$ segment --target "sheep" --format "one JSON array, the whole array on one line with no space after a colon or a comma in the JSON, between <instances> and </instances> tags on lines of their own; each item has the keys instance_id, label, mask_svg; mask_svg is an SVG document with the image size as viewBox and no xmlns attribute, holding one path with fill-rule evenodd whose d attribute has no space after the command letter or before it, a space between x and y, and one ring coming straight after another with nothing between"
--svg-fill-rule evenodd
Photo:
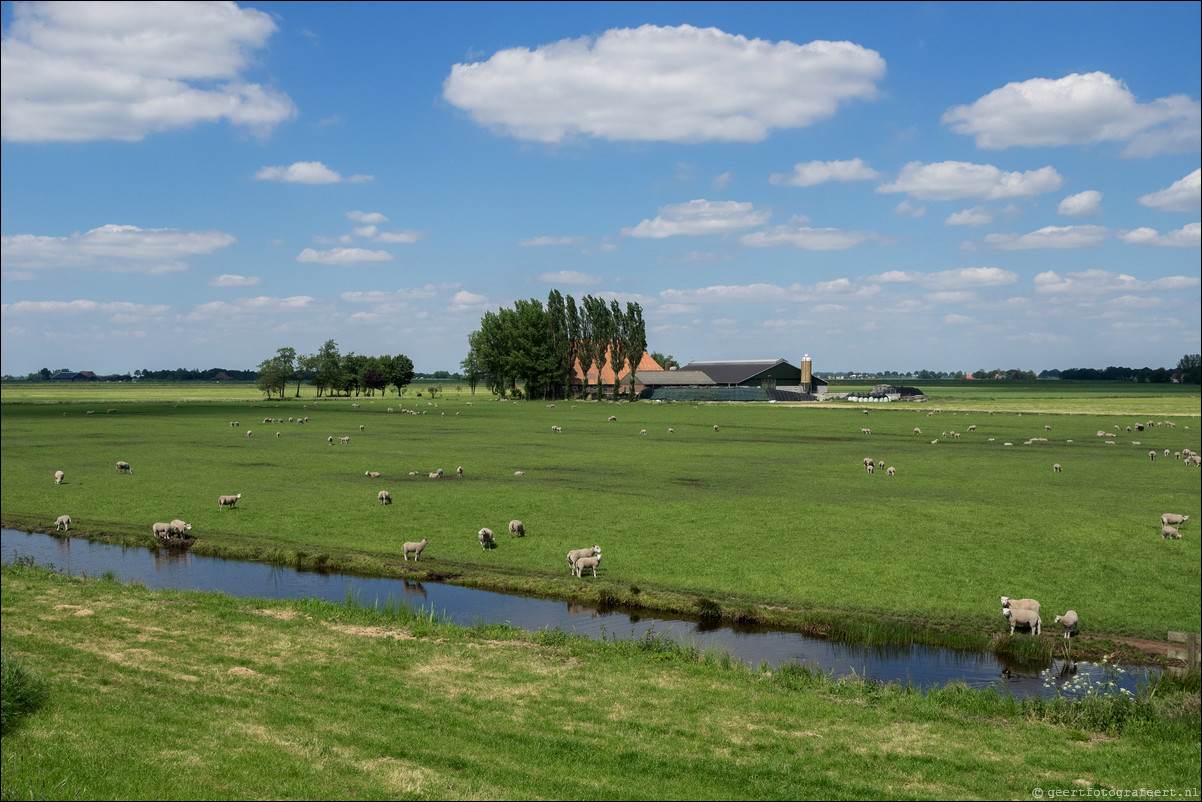
<instances>
[{"instance_id":1,"label":"sheep","mask_svg":"<svg viewBox=\"0 0 1202 802\"><path fill-rule=\"evenodd\" d=\"M670 428L666 431L668 431L668 434L674 434L675 432L674 428Z\"/></svg>"},{"instance_id":2,"label":"sheep","mask_svg":"<svg viewBox=\"0 0 1202 802\"><path fill-rule=\"evenodd\" d=\"M1170 513L1164 513L1161 517L1162 525L1168 525L1179 526L1188 521L1190 516Z\"/></svg>"},{"instance_id":3,"label":"sheep","mask_svg":"<svg viewBox=\"0 0 1202 802\"><path fill-rule=\"evenodd\" d=\"M166 538L171 536L171 526L169 523L161 522L157 522L152 525L152 532L156 538Z\"/></svg>"},{"instance_id":4,"label":"sheep","mask_svg":"<svg viewBox=\"0 0 1202 802\"><path fill-rule=\"evenodd\" d=\"M609 422L616 422L617 419L616 416L611 415L608 419Z\"/></svg>"},{"instance_id":5,"label":"sheep","mask_svg":"<svg viewBox=\"0 0 1202 802\"><path fill-rule=\"evenodd\" d=\"M1154 462L1157 454L1155 450L1150 450L1148 453L1149 458L1151 462Z\"/></svg>"},{"instance_id":6,"label":"sheep","mask_svg":"<svg viewBox=\"0 0 1202 802\"><path fill-rule=\"evenodd\" d=\"M895 474L895 469L892 465L886 469L886 474L891 477L896 475Z\"/></svg>"},{"instance_id":7,"label":"sheep","mask_svg":"<svg viewBox=\"0 0 1202 802\"><path fill-rule=\"evenodd\" d=\"M645 429L641 429L639 433L641 435L645 435L647 434L647 430Z\"/></svg>"},{"instance_id":8,"label":"sheep","mask_svg":"<svg viewBox=\"0 0 1202 802\"><path fill-rule=\"evenodd\" d=\"M1181 539L1181 536L1177 528L1169 525L1162 525L1162 538Z\"/></svg>"},{"instance_id":9,"label":"sheep","mask_svg":"<svg viewBox=\"0 0 1202 802\"><path fill-rule=\"evenodd\" d=\"M61 515L55 520L56 531L69 531L69 528L71 521L70 515Z\"/></svg>"},{"instance_id":10,"label":"sheep","mask_svg":"<svg viewBox=\"0 0 1202 802\"><path fill-rule=\"evenodd\" d=\"M246 436L249 438L253 436L253 431L248 429L246 432Z\"/></svg>"},{"instance_id":11,"label":"sheep","mask_svg":"<svg viewBox=\"0 0 1202 802\"><path fill-rule=\"evenodd\" d=\"M1061 624L1064 628L1064 639L1070 639L1073 634L1078 634L1078 615L1074 610L1070 610L1063 615L1057 615L1054 622Z\"/></svg>"},{"instance_id":12,"label":"sheep","mask_svg":"<svg viewBox=\"0 0 1202 802\"><path fill-rule=\"evenodd\" d=\"M62 485L65 475L62 470L57 470L54 475L56 485Z\"/></svg>"},{"instance_id":13,"label":"sheep","mask_svg":"<svg viewBox=\"0 0 1202 802\"><path fill-rule=\"evenodd\" d=\"M968 431L971 432L975 432L976 430L976 426L975 424L968 426Z\"/></svg>"},{"instance_id":14,"label":"sheep","mask_svg":"<svg viewBox=\"0 0 1202 802\"><path fill-rule=\"evenodd\" d=\"M117 472L126 472L132 474L132 468L128 462L122 461L118 461L116 464L116 468Z\"/></svg>"},{"instance_id":15,"label":"sheep","mask_svg":"<svg viewBox=\"0 0 1202 802\"><path fill-rule=\"evenodd\" d=\"M391 494L386 490L380 490L377 495L378 503L381 505L388 505L392 503Z\"/></svg>"},{"instance_id":16,"label":"sheep","mask_svg":"<svg viewBox=\"0 0 1202 802\"><path fill-rule=\"evenodd\" d=\"M920 428L916 427L912 430L915 435L921 435L922 433Z\"/></svg>"},{"instance_id":17,"label":"sheep","mask_svg":"<svg viewBox=\"0 0 1202 802\"><path fill-rule=\"evenodd\" d=\"M875 467L874 463L869 462L866 466L867 473L871 476L874 472Z\"/></svg>"},{"instance_id":18,"label":"sheep","mask_svg":"<svg viewBox=\"0 0 1202 802\"><path fill-rule=\"evenodd\" d=\"M482 549L487 549L491 546L495 546L495 539L492 530L486 527L478 531L478 539L481 545Z\"/></svg>"},{"instance_id":19,"label":"sheep","mask_svg":"<svg viewBox=\"0 0 1202 802\"><path fill-rule=\"evenodd\" d=\"M1062 472L1062 468L1060 464L1056 462L1053 466L1054 473L1055 472Z\"/></svg>"},{"instance_id":20,"label":"sheep","mask_svg":"<svg viewBox=\"0 0 1202 802\"><path fill-rule=\"evenodd\" d=\"M519 470L515 471L514 475L517 476L524 476L526 472Z\"/></svg>"},{"instance_id":21,"label":"sheep","mask_svg":"<svg viewBox=\"0 0 1202 802\"><path fill-rule=\"evenodd\" d=\"M456 470L456 476L459 480L463 478L463 470L462 466L458 466Z\"/></svg>"},{"instance_id":22,"label":"sheep","mask_svg":"<svg viewBox=\"0 0 1202 802\"><path fill-rule=\"evenodd\" d=\"M1008 607L1004 607L1002 611L1004 616L1008 621L1010 625L1010 635L1014 634L1016 626L1021 625L1030 626L1032 636L1040 635L1041 628L1041 621L1037 610Z\"/></svg>"},{"instance_id":23,"label":"sheep","mask_svg":"<svg viewBox=\"0 0 1202 802\"><path fill-rule=\"evenodd\" d=\"M420 555L428 543L428 539L424 538L419 542L407 542L403 544L403 557L406 562L409 554L413 553L415 557L415 561L420 561Z\"/></svg>"},{"instance_id":24,"label":"sheep","mask_svg":"<svg viewBox=\"0 0 1202 802\"><path fill-rule=\"evenodd\" d=\"M862 434L866 435L870 435L871 434L871 430L867 428L861 428L860 430Z\"/></svg>"},{"instance_id":25,"label":"sheep","mask_svg":"<svg viewBox=\"0 0 1202 802\"><path fill-rule=\"evenodd\" d=\"M719 430L719 426L714 424L713 429L716 432L720 431Z\"/></svg>"},{"instance_id":26,"label":"sheep","mask_svg":"<svg viewBox=\"0 0 1202 802\"><path fill-rule=\"evenodd\" d=\"M234 495L220 495L218 501L219 509L226 507L234 508L237 501L242 497L241 493Z\"/></svg>"},{"instance_id":27,"label":"sheep","mask_svg":"<svg viewBox=\"0 0 1202 802\"><path fill-rule=\"evenodd\" d=\"M345 437L340 437L340 443L343 444L349 444L350 439L349 435Z\"/></svg>"},{"instance_id":28,"label":"sheep","mask_svg":"<svg viewBox=\"0 0 1202 802\"><path fill-rule=\"evenodd\" d=\"M594 556L587 556L576 559L574 570L577 577L582 577L583 570L587 569L591 569L595 578L597 575L596 570L601 560L602 555L598 553Z\"/></svg>"},{"instance_id":29,"label":"sheep","mask_svg":"<svg viewBox=\"0 0 1202 802\"><path fill-rule=\"evenodd\" d=\"M378 472L372 471L366 471L364 475L373 478L378 478L382 475Z\"/></svg>"},{"instance_id":30,"label":"sheep","mask_svg":"<svg viewBox=\"0 0 1202 802\"><path fill-rule=\"evenodd\" d=\"M1014 599L1004 596L1000 596L1001 604L1003 608L1007 608L1031 610L1038 614L1040 607L1039 602L1033 599Z\"/></svg>"},{"instance_id":31,"label":"sheep","mask_svg":"<svg viewBox=\"0 0 1202 802\"><path fill-rule=\"evenodd\" d=\"M169 525L170 529L169 534L184 537L186 532L192 529L191 525L179 519L173 519Z\"/></svg>"},{"instance_id":32,"label":"sheep","mask_svg":"<svg viewBox=\"0 0 1202 802\"><path fill-rule=\"evenodd\" d=\"M866 468L874 464L875 460L870 457L865 457L862 461L862 463Z\"/></svg>"},{"instance_id":33,"label":"sheep","mask_svg":"<svg viewBox=\"0 0 1202 802\"><path fill-rule=\"evenodd\" d=\"M525 537L525 530L523 522L517 519L509 521L509 530L511 537Z\"/></svg>"},{"instance_id":34,"label":"sheep","mask_svg":"<svg viewBox=\"0 0 1202 802\"><path fill-rule=\"evenodd\" d=\"M595 544L593 547L589 548L578 549L572 550L567 553L567 558L569 566L569 574L573 573L577 560L583 558L601 554L601 548Z\"/></svg>"},{"instance_id":35,"label":"sheep","mask_svg":"<svg viewBox=\"0 0 1202 802\"><path fill-rule=\"evenodd\" d=\"M333 436L328 436L327 440L330 445L333 445Z\"/></svg>"}]
</instances>

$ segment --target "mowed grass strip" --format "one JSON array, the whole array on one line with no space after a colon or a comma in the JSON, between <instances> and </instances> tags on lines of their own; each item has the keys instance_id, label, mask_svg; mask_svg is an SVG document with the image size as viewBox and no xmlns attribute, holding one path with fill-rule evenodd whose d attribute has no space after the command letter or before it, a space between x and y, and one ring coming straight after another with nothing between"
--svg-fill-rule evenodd
<instances>
[{"instance_id":1,"label":"mowed grass strip","mask_svg":"<svg viewBox=\"0 0 1202 802\"><path fill-rule=\"evenodd\" d=\"M1003 631L998 595L1039 598L1049 632L1054 615L1075 608L1086 634L1164 639L1167 630L1199 631L1202 605L1198 522L1201 473L1171 456L1182 449L1201 450L1196 416L933 412L940 403L832 407L491 401L463 398L307 399L264 402L142 402L87 416L92 403L4 404L1 490L5 524L45 530L63 513L85 534L149 539L151 523L181 518L192 524L196 551L310 565L331 564L391 575L418 570L458 576L470 584L657 607L667 597L712 601L727 610L824 611L984 634ZM604 555L598 580L569 578L565 553L597 543ZM1180 542L1160 538L1161 512L1191 514ZM403 541L430 539L419 569L400 560ZM482 551L475 532L486 525L498 535L498 548ZM896 477L864 471L865 456L897 468ZM1135 394L1122 404L1158 409L1161 397ZM243 493L235 510L217 508L217 495ZM508 539L508 521L524 520L528 537ZM117 474L116 460L131 462L133 475ZM390 490L394 504L377 504L380 489ZM52 476L61 468L67 482L55 487ZM1140 433L1126 427L1161 421Z\"/></svg>"},{"instance_id":2,"label":"mowed grass strip","mask_svg":"<svg viewBox=\"0 0 1202 802\"><path fill-rule=\"evenodd\" d=\"M1081 705L1016 700L955 687L927 694L857 681L838 681L794 667L772 672L733 666L719 655L697 655L654 636L635 642L592 642L557 632L527 633L500 626L457 627L405 608L376 611L311 601L280 602L167 591L68 577L19 563L2 570L4 650L44 685L45 701L3 736L4 797L218 799L241 798L870 799L1030 798L1033 789L1150 788L1183 790L1195 786L1200 768L1197 695L1175 693Z\"/></svg>"}]
</instances>

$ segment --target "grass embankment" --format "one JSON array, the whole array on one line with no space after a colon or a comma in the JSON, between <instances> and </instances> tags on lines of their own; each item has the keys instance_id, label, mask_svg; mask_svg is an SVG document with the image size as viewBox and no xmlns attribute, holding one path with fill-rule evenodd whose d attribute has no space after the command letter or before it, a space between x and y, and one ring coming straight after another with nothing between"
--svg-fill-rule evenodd
<instances>
[{"instance_id":1,"label":"grass embankment","mask_svg":"<svg viewBox=\"0 0 1202 802\"><path fill-rule=\"evenodd\" d=\"M4 655L40 686L41 703L4 728L3 798L217 799L250 798L865 799L1030 798L1039 791L1148 788L1183 793L1196 788L1202 764L1197 676L1188 691L1166 684L1140 698L1100 697L1081 702L1025 701L955 686L923 694L894 686L834 679L793 665L774 671L742 667L717 655L698 654L655 635L636 642L594 642L556 632L527 633L496 625L461 628L400 606L376 610L309 601L281 602L147 589L98 579L79 579L18 563L2 571Z\"/></svg>"},{"instance_id":2,"label":"grass embankment","mask_svg":"<svg viewBox=\"0 0 1202 802\"><path fill-rule=\"evenodd\" d=\"M192 523L196 552L416 579L443 579L480 587L777 625L854 640L918 641L970 648L989 648L1003 628L997 596L1036 597L1042 602L1049 632L1054 614L1076 608L1086 635L1164 640L1168 630L1199 631L1202 605L1199 540L1189 529L1199 516L1199 471L1184 468L1170 453L1199 446L1197 399L1177 387L1121 400L1147 414L966 414L939 400L926 404L829 408L775 405L496 403L469 398L389 399L117 403L109 416L86 396L58 403L12 403L5 388L0 516L6 526L46 531L60 513L72 515L74 531L119 542L149 544L151 523L180 517ZM565 551L597 543L605 553L599 580L568 578ZM1167 510L1192 515L1183 541L1161 540L1158 515ZM420 566L399 560L401 542L430 539ZM482 552L474 534L484 525L499 533L499 548ZM866 475L865 455L897 467L897 476ZM515 541L503 536L510 518L523 519L530 536ZM218 510L215 496L242 492L235 510ZM464 465L465 479L427 479L436 467L450 473ZM1175 422L1128 434L1126 427L1151 420ZM396 503L378 506L377 490L389 489ZM116 474L116 460L133 463L134 475ZM387 414L388 406L424 412L420 415ZM58 468L68 475L62 486L52 484ZM287 423L289 417L310 416L307 424Z\"/></svg>"}]
</instances>

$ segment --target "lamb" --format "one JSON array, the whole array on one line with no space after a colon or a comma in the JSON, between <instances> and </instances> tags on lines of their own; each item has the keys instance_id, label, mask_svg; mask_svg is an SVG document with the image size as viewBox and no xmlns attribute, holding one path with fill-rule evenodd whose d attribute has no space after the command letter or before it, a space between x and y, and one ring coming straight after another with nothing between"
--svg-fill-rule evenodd
<instances>
[{"instance_id":1,"label":"lamb","mask_svg":"<svg viewBox=\"0 0 1202 802\"><path fill-rule=\"evenodd\" d=\"M171 526L169 523L157 522L152 525L152 532L156 538L166 538L171 536Z\"/></svg>"},{"instance_id":2,"label":"lamb","mask_svg":"<svg viewBox=\"0 0 1202 802\"><path fill-rule=\"evenodd\" d=\"M1162 538L1181 539L1181 536L1177 528L1167 525L1162 525Z\"/></svg>"},{"instance_id":3,"label":"lamb","mask_svg":"<svg viewBox=\"0 0 1202 802\"><path fill-rule=\"evenodd\" d=\"M1023 609L1032 610L1038 614L1040 607L1039 602L1033 599L1014 599L1004 596L1000 596L1002 608Z\"/></svg>"},{"instance_id":4,"label":"lamb","mask_svg":"<svg viewBox=\"0 0 1202 802\"><path fill-rule=\"evenodd\" d=\"M862 461L862 463L866 468L874 464L874 459L870 457L865 457Z\"/></svg>"},{"instance_id":5,"label":"lamb","mask_svg":"<svg viewBox=\"0 0 1202 802\"><path fill-rule=\"evenodd\" d=\"M1053 466L1054 473L1055 472L1062 472L1062 468L1060 464L1056 462Z\"/></svg>"},{"instance_id":6,"label":"lamb","mask_svg":"<svg viewBox=\"0 0 1202 802\"><path fill-rule=\"evenodd\" d=\"M871 476L874 472L874 463L870 462L866 466L867 473Z\"/></svg>"},{"instance_id":7,"label":"lamb","mask_svg":"<svg viewBox=\"0 0 1202 802\"><path fill-rule=\"evenodd\" d=\"M895 474L895 469L892 465L886 469L886 474L891 477L896 475Z\"/></svg>"},{"instance_id":8,"label":"lamb","mask_svg":"<svg viewBox=\"0 0 1202 802\"><path fill-rule=\"evenodd\" d=\"M219 509L226 507L234 508L236 503L242 496L240 493L235 495L220 495L218 501Z\"/></svg>"},{"instance_id":9,"label":"lamb","mask_svg":"<svg viewBox=\"0 0 1202 802\"><path fill-rule=\"evenodd\" d=\"M63 471L59 470L54 473L55 485L61 485L63 481L65 475Z\"/></svg>"},{"instance_id":10,"label":"lamb","mask_svg":"<svg viewBox=\"0 0 1202 802\"><path fill-rule=\"evenodd\" d=\"M573 573L575 565L579 559L601 554L601 548L596 545L590 548L572 550L567 553L567 558L569 566L569 573Z\"/></svg>"},{"instance_id":11,"label":"lamb","mask_svg":"<svg viewBox=\"0 0 1202 802\"><path fill-rule=\"evenodd\" d=\"M464 478L463 477L463 470L462 466L458 466L456 470L456 477L460 479Z\"/></svg>"},{"instance_id":12,"label":"lamb","mask_svg":"<svg viewBox=\"0 0 1202 802\"><path fill-rule=\"evenodd\" d=\"M487 549L491 546L495 546L495 539L492 530L486 527L478 531L478 539L483 549Z\"/></svg>"},{"instance_id":13,"label":"lamb","mask_svg":"<svg viewBox=\"0 0 1202 802\"><path fill-rule=\"evenodd\" d=\"M1164 513L1161 517L1162 525L1167 525L1180 526L1189 520L1190 516L1170 513Z\"/></svg>"},{"instance_id":14,"label":"lamb","mask_svg":"<svg viewBox=\"0 0 1202 802\"><path fill-rule=\"evenodd\" d=\"M1073 634L1078 634L1078 615L1074 610L1070 610L1063 615L1059 615L1055 617L1055 623L1061 624L1064 628L1064 639L1070 639Z\"/></svg>"},{"instance_id":15,"label":"lamb","mask_svg":"<svg viewBox=\"0 0 1202 802\"><path fill-rule=\"evenodd\" d=\"M366 471L364 475L373 478L378 478L382 475L378 472L372 471Z\"/></svg>"},{"instance_id":16,"label":"lamb","mask_svg":"<svg viewBox=\"0 0 1202 802\"><path fill-rule=\"evenodd\" d=\"M173 519L170 523L170 534L181 537L184 537L186 532L192 529L191 525L179 519Z\"/></svg>"},{"instance_id":17,"label":"lamb","mask_svg":"<svg viewBox=\"0 0 1202 802\"><path fill-rule=\"evenodd\" d=\"M520 470L519 471L515 471L514 475L517 476L524 476L525 472Z\"/></svg>"},{"instance_id":18,"label":"lamb","mask_svg":"<svg viewBox=\"0 0 1202 802\"><path fill-rule=\"evenodd\" d=\"M132 473L132 468L128 462L122 461L118 461L116 464L116 470L119 472L123 472Z\"/></svg>"},{"instance_id":19,"label":"lamb","mask_svg":"<svg viewBox=\"0 0 1202 802\"><path fill-rule=\"evenodd\" d=\"M420 555L428 543L428 539L424 538L421 542L407 542L403 544L403 557L406 562L409 554L413 553L415 557L415 561L420 561Z\"/></svg>"},{"instance_id":20,"label":"lamb","mask_svg":"<svg viewBox=\"0 0 1202 802\"><path fill-rule=\"evenodd\" d=\"M647 434L647 430L645 429L641 429L639 433L641 435L645 435Z\"/></svg>"},{"instance_id":21,"label":"lamb","mask_svg":"<svg viewBox=\"0 0 1202 802\"><path fill-rule=\"evenodd\" d=\"M1151 449L1148 453L1150 461L1154 462L1156 457L1156 451Z\"/></svg>"},{"instance_id":22,"label":"lamb","mask_svg":"<svg viewBox=\"0 0 1202 802\"><path fill-rule=\"evenodd\" d=\"M860 430L862 434L867 435L871 433L870 429L866 428L861 428Z\"/></svg>"},{"instance_id":23,"label":"lamb","mask_svg":"<svg viewBox=\"0 0 1202 802\"><path fill-rule=\"evenodd\" d=\"M1039 635L1041 630L1041 621L1037 610L1008 607L1004 607L1002 611L1010 625L1010 635L1014 634L1016 626L1021 625L1029 626L1033 636Z\"/></svg>"},{"instance_id":24,"label":"lamb","mask_svg":"<svg viewBox=\"0 0 1202 802\"><path fill-rule=\"evenodd\" d=\"M515 519L510 521L509 526L509 530L511 537L525 537L525 530L523 522Z\"/></svg>"},{"instance_id":25,"label":"lamb","mask_svg":"<svg viewBox=\"0 0 1202 802\"><path fill-rule=\"evenodd\" d=\"M912 432L917 435L921 435L922 433L920 428L915 427Z\"/></svg>"},{"instance_id":26,"label":"lamb","mask_svg":"<svg viewBox=\"0 0 1202 802\"><path fill-rule=\"evenodd\" d=\"M617 418L616 417L611 415L608 419L609 422L616 422Z\"/></svg>"},{"instance_id":27,"label":"lamb","mask_svg":"<svg viewBox=\"0 0 1202 802\"><path fill-rule=\"evenodd\" d=\"M602 555L598 553L594 556L582 557L576 560L574 569L577 577L582 577L583 570L587 569L591 569L595 578L597 575L596 570L601 560Z\"/></svg>"},{"instance_id":28,"label":"lamb","mask_svg":"<svg viewBox=\"0 0 1202 802\"><path fill-rule=\"evenodd\" d=\"M380 490L378 494L378 503L382 505L387 505L392 503L390 492L386 490Z\"/></svg>"},{"instance_id":29,"label":"lamb","mask_svg":"<svg viewBox=\"0 0 1202 802\"><path fill-rule=\"evenodd\" d=\"M253 431L248 429L246 432L246 436L249 438L253 436Z\"/></svg>"},{"instance_id":30,"label":"lamb","mask_svg":"<svg viewBox=\"0 0 1202 802\"><path fill-rule=\"evenodd\" d=\"M55 520L56 531L69 531L71 520L69 515L61 515Z\"/></svg>"}]
</instances>

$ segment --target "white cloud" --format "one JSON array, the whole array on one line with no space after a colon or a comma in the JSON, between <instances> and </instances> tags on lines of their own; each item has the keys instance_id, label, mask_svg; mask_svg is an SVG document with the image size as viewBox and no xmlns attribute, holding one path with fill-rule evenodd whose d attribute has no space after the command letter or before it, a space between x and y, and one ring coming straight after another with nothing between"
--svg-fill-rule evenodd
<instances>
[{"instance_id":1,"label":"white cloud","mask_svg":"<svg viewBox=\"0 0 1202 802\"><path fill-rule=\"evenodd\" d=\"M30 268L47 269L57 267L97 269L113 272L135 272L155 275L186 270L188 266L184 259L212 253L235 242L234 236L218 231L184 231L176 229L143 229L136 226L111 224L65 237L22 235L0 237L0 252L5 268Z\"/></svg>"},{"instance_id":2,"label":"white cloud","mask_svg":"<svg viewBox=\"0 0 1202 802\"><path fill-rule=\"evenodd\" d=\"M745 245L753 247L762 247L780 245L792 245L801 249L814 251L837 250L846 250L877 237L872 232L848 231L831 228L817 228L787 224L748 234L741 237L740 241Z\"/></svg>"},{"instance_id":3,"label":"white cloud","mask_svg":"<svg viewBox=\"0 0 1202 802\"><path fill-rule=\"evenodd\" d=\"M1087 190L1064 198L1058 206L1058 213L1067 216L1083 218L1099 217L1101 213L1100 205L1103 195L1100 191L1093 190Z\"/></svg>"},{"instance_id":4,"label":"white cloud","mask_svg":"<svg viewBox=\"0 0 1202 802\"><path fill-rule=\"evenodd\" d=\"M296 162L291 165L269 166L262 167L255 174L255 179L291 183L314 184L353 183L362 183L374 180L374 175L356 175L346 178L319 162Z\"/></svg>"},{"instance_id":5,"label":"white cloud","mask_svg":"<svg viewBox=\"0 0 1202 802\"><path fill-rule=\"evenodd\" d=\"M518 244L522 247L534 247L551 246L574 245L583 244L587 239L582 236L564 236L560 237L548 236L539 236L520 240Z\"/></svg>"},{"instance_id":6,"label":"white cloud","mask_svg":"<svg viewBox=\"0 0 1202 802\"><path fill-rule=\"evenodd\" d=\"M1069 273L1062 276L1054 271L1046 271L1035 276L1034 285L1036 293L1047 295L1067 295L1083 297L1107 294L1132 293L1197 288L1202 282L1199 278L1184 276L1170 276L1150 281L1143 281L1129 275L1112 273L1104 270L1096 269Z\"/></svg>"},{"instance_id":7,"label":"white cloud","mask_svg":"<svg viewBox=\"0 0 1202 802\"><path fill-rule=\"evenodd\" d=\"M987 287L1013 284L1018 281L1018 274L1004 269L988 267L968 267L930 273L918 271L892 271L869 277L871 281L885 283L914 283L933 288L937 287L942 289Z\"/></svg>"},{"instance_id":8,"label":"white cloud","mask_svg":"<svg viewBox=\"0 0 1202 802\"><path fill-rule=\"evenodd\" d=\"M911 162L904 166L896 181L876 187L876 193L905 192L914 198L926 200L953 200L969 198L992 200L1032 196L1056 190L1063 184L1063 178L1050 166L1024 172L1004 172L995 166L956 161L946 161L929 164Z\"/></svg>"},{"instance_id":9,"label":"white cloud","mask_svg":"<svg viewBox=\"0 0 1202 802\"><path fill-rule=\"evenodd\" d=\"M728 170L711 179L710 186L713 191L720 191L726 188L733 180L732 174Z\"/></svg>"},{"instance_id":10,"label":"white cloud","mask_svg":"<svg viewBox=\"0 0 1202 802\"><path fill-rule=\"evenodd\" d=\"M336 248L324 251L318 251L311 248L305 248L297 257L297 262L317 263L340 266L346 266L369 262L379 262L392 261L394 257L386 251L359 249L361 248Z\"/></svg>"},{"instance_id":11,"label":"white cloud","mask_svg":"<svg viewBox=\"0 0 1202 802\"><path fill-rule=\"evenodd\" d=\"M743 285L717 285L693 289L669 289L661 292L660 297L666 304L679 306L701 304L741 304L797 302L813 305L824 301L837 300L864 299L878 293L880 289L878 284L854 282L847 277L808 286L797 284L785 286L762 283Z\"/></svg>"},{"instance_id":12,"label":"white cloud","mask_svg":"<svg viewBox=\"0 0 1202 802\"><path fill-rule=\"evenodd\" d=\"M884 76L885 63L878 53L848 42L775 43L728 34L715 28L643 26L633 29L612 29L595 38L585 37L541 46L534 50L513 48L497 52L488 61L454 65L442 89L447 102L468 112L476 122L515 138L552 143L582 135L613 140L692 142L715 141L759 142L774 129L804 127L832 116L841 104L857 99L873 99L878 93L875 83Z\"/></svg>"},{"instance_id":13,"label":"white cloud","mask_svg":"<svg viewBox=\"0 0 1202 802\"><path fill-rule=\"evenodd\" d=\"M1162 235L1154 229L1144 227L1122 233L1119 237L1128 244L1139 244L1166 247L1198 247L1202 242L1202 223L1195 222L1177 230L1168 232Z\"/></svg>"},{"instance_id":14,"label":"white cloud","mask_svg":"<svg viewBox=\"0 0 1202 802\"><path fill-rule=\"evenodd\" d=\"M860 158L842 161L813 161L795 164L793 173L789 174L779 173L771 175L769 180L773 185L806 187L821 184L832 180L843 182L861 180L871 180L879 178L880 174L866 165Z\"/></svg>"},{"instance_id":15,"label":"white cloud","mask_svg":"<svg viewBox=\"0 0 1202 802\"><path fill-rule=\"evenodd\" d=\"M1104 227L1089 225L1062 227L1048 226L1024 235L1002 234L990 234L985 237L985 243L1002 250L1049 249L1071 249L1097 246L1110 236L1110 230Z\"/></svg>"},{"instance_id":16,"label":"white cloud","mask_svg":"<svg viewBox=\"0 0 1202 802\"><path fill-rule=\"evenodd\" d=\"M960 225L973 227L992 223L994 219L993 215L986 208L979 206L975 207L951 214L945 221L945 225Z\"/></svg>"},{"instance_id":17,"label":"white cloud","mask_svg":"<svg viewBox=\"0 0 1202 802\"><path fill-rule=\"evenodd\" d=\"M249 277L232 274L223 274L209 281L209 285L213 287L237 287L254 286L260 284L260 279L257 277Z\"/></svg>"},{"instance_id":18,"label":"white cloud","mask_svg":"<svg viewBox=\"0 0 1202 802\"><path fill-rule=\"evenodd\" d=\"M197 305L185 318L193 322L226 321L235 318L260 320L264 315L272 315L292 312L309 307L315 299L308 296L295 296L284 298L259 296L252 298L243 298L230 301L216 301Z\"/></svg>"},{"instance_id":19,"label":"white cloud","mask_svg":"<svg viewBox=\"0 0 1202 802\"><path fill-rule=\"evenodd\" d=\"M411 244L421 241L425 236L425 232L417 230L407 230L409 229L389 232L379 232L373 236L373 241L382 243Z\"/></svg>"},{"instance_id":20,"label":"white cloud","mask_svg":"<svg viewBox=\"0 0 1202 802\"><path fill-rule=\"evenodd\" d=\"M489 301L486 296L481 295L464 291L459 291L454 294L449 310L453 312L473 312L482 311Z\"/></svg>"},{"instance_id":21,"label":"white cloud","mask_svg":"<svg viewBox=\"0 0 1202 802\"><path fill-rule=\"evenodd\" d=\"M900 217L920 218L926 215L926 207L913 205L908 200L904 200L897 205L894 209L894 214Z\"/></svg>"},{"instance_id":22,"label":"white cloud","mask_svg":"<svg viewBox=\"0 0 1202 802\"><path fill-rule=\"evenodd\" d=\"M658 216L652 220L645 220L633 227L621 230L624 235L640 238L662 238L679 235L700 236L731 233L763 224L771 217L769 212L755 210L752 203L728 201L724 202L699 199L682 204L669 205L660 208Z\"/></svg>"},{"instance_id":23,"label":"white cloud","mask_svg":"<svg viewBox=\"0 0 1202 802\"><path fill-rule=\"evenodd\" d=\"M554 284L583 285L594 285L600 283L602 278L581 272L571 271L557 271L540 274L538 278L541 281Z\"/></svg>"},{"instance_id":24,"label":"white cloud","mask_svg":"<svg viewBox=\"0 0 1202 802\"><path fill-rule=\"evenodd\" d=\"M170 307L165 305L145 305L128 302L99 302L91 300L80 299L72 301L21 301L0 306L5 315L28 315L37 317L81 314L94 312L106 315L149 319L163 316L170 312Z\"/></svg>"},{"instance_id":25,"label":"white cloud","mask_svg":"<svg viewBox=\"0 0 1202 802\"><path fill-rule=\"evenodd\" d=\"M183 3L114 2L110 3L13 3L13 20L0 47L0 133L4 140L21 142L114 140L137 141L152 133L225 120L259 135L296 116L295 108L287 95L244 80L241 74L277 28L268 13L230 3Z\"/></svg>"},{"instance_id":26,"label":"white cloud","mask_svg":"<svg viewBox=\"0 0 1202 802\"><path fill-rule=\"evenodd\" d=\"M971 104L949 109L941 120L958 133L975 136L976 146L986 149L1003 149L1015 146L1059 146L1115 141L1130 142L1126 155L1145 156L1168 152L1196 151L1200 144L1199 103L1179 94L1140 105L1123 82L1105 73L1094 72L1085 75L1074 73L1059 79L1038 78L1009 84L986 95Z\"/></svg>"},{"instance_id":27,"label":"white cloud","mask_svg":"<svg viewBox=\"0 0 1202 802\"><path fill-rule=\"evenodd\" d=\"M364 224L376 224L388 222L389 218L380 213L354 210L346 213L346 217L352 221Z\"/></svg>"},{"instance_id":28,"label":"white cloud","mask_svg":"<svg viewBox=\"0 0 1202 802\"><path fill-rule=\"evenodd\" d=\"M1147 207L1167 211L1179 211L1183 212L1198 211L1202 206L1202 167L1174 183L1165 189L1139 197L1139 203Z\"/></svg>"}]
</instances>

